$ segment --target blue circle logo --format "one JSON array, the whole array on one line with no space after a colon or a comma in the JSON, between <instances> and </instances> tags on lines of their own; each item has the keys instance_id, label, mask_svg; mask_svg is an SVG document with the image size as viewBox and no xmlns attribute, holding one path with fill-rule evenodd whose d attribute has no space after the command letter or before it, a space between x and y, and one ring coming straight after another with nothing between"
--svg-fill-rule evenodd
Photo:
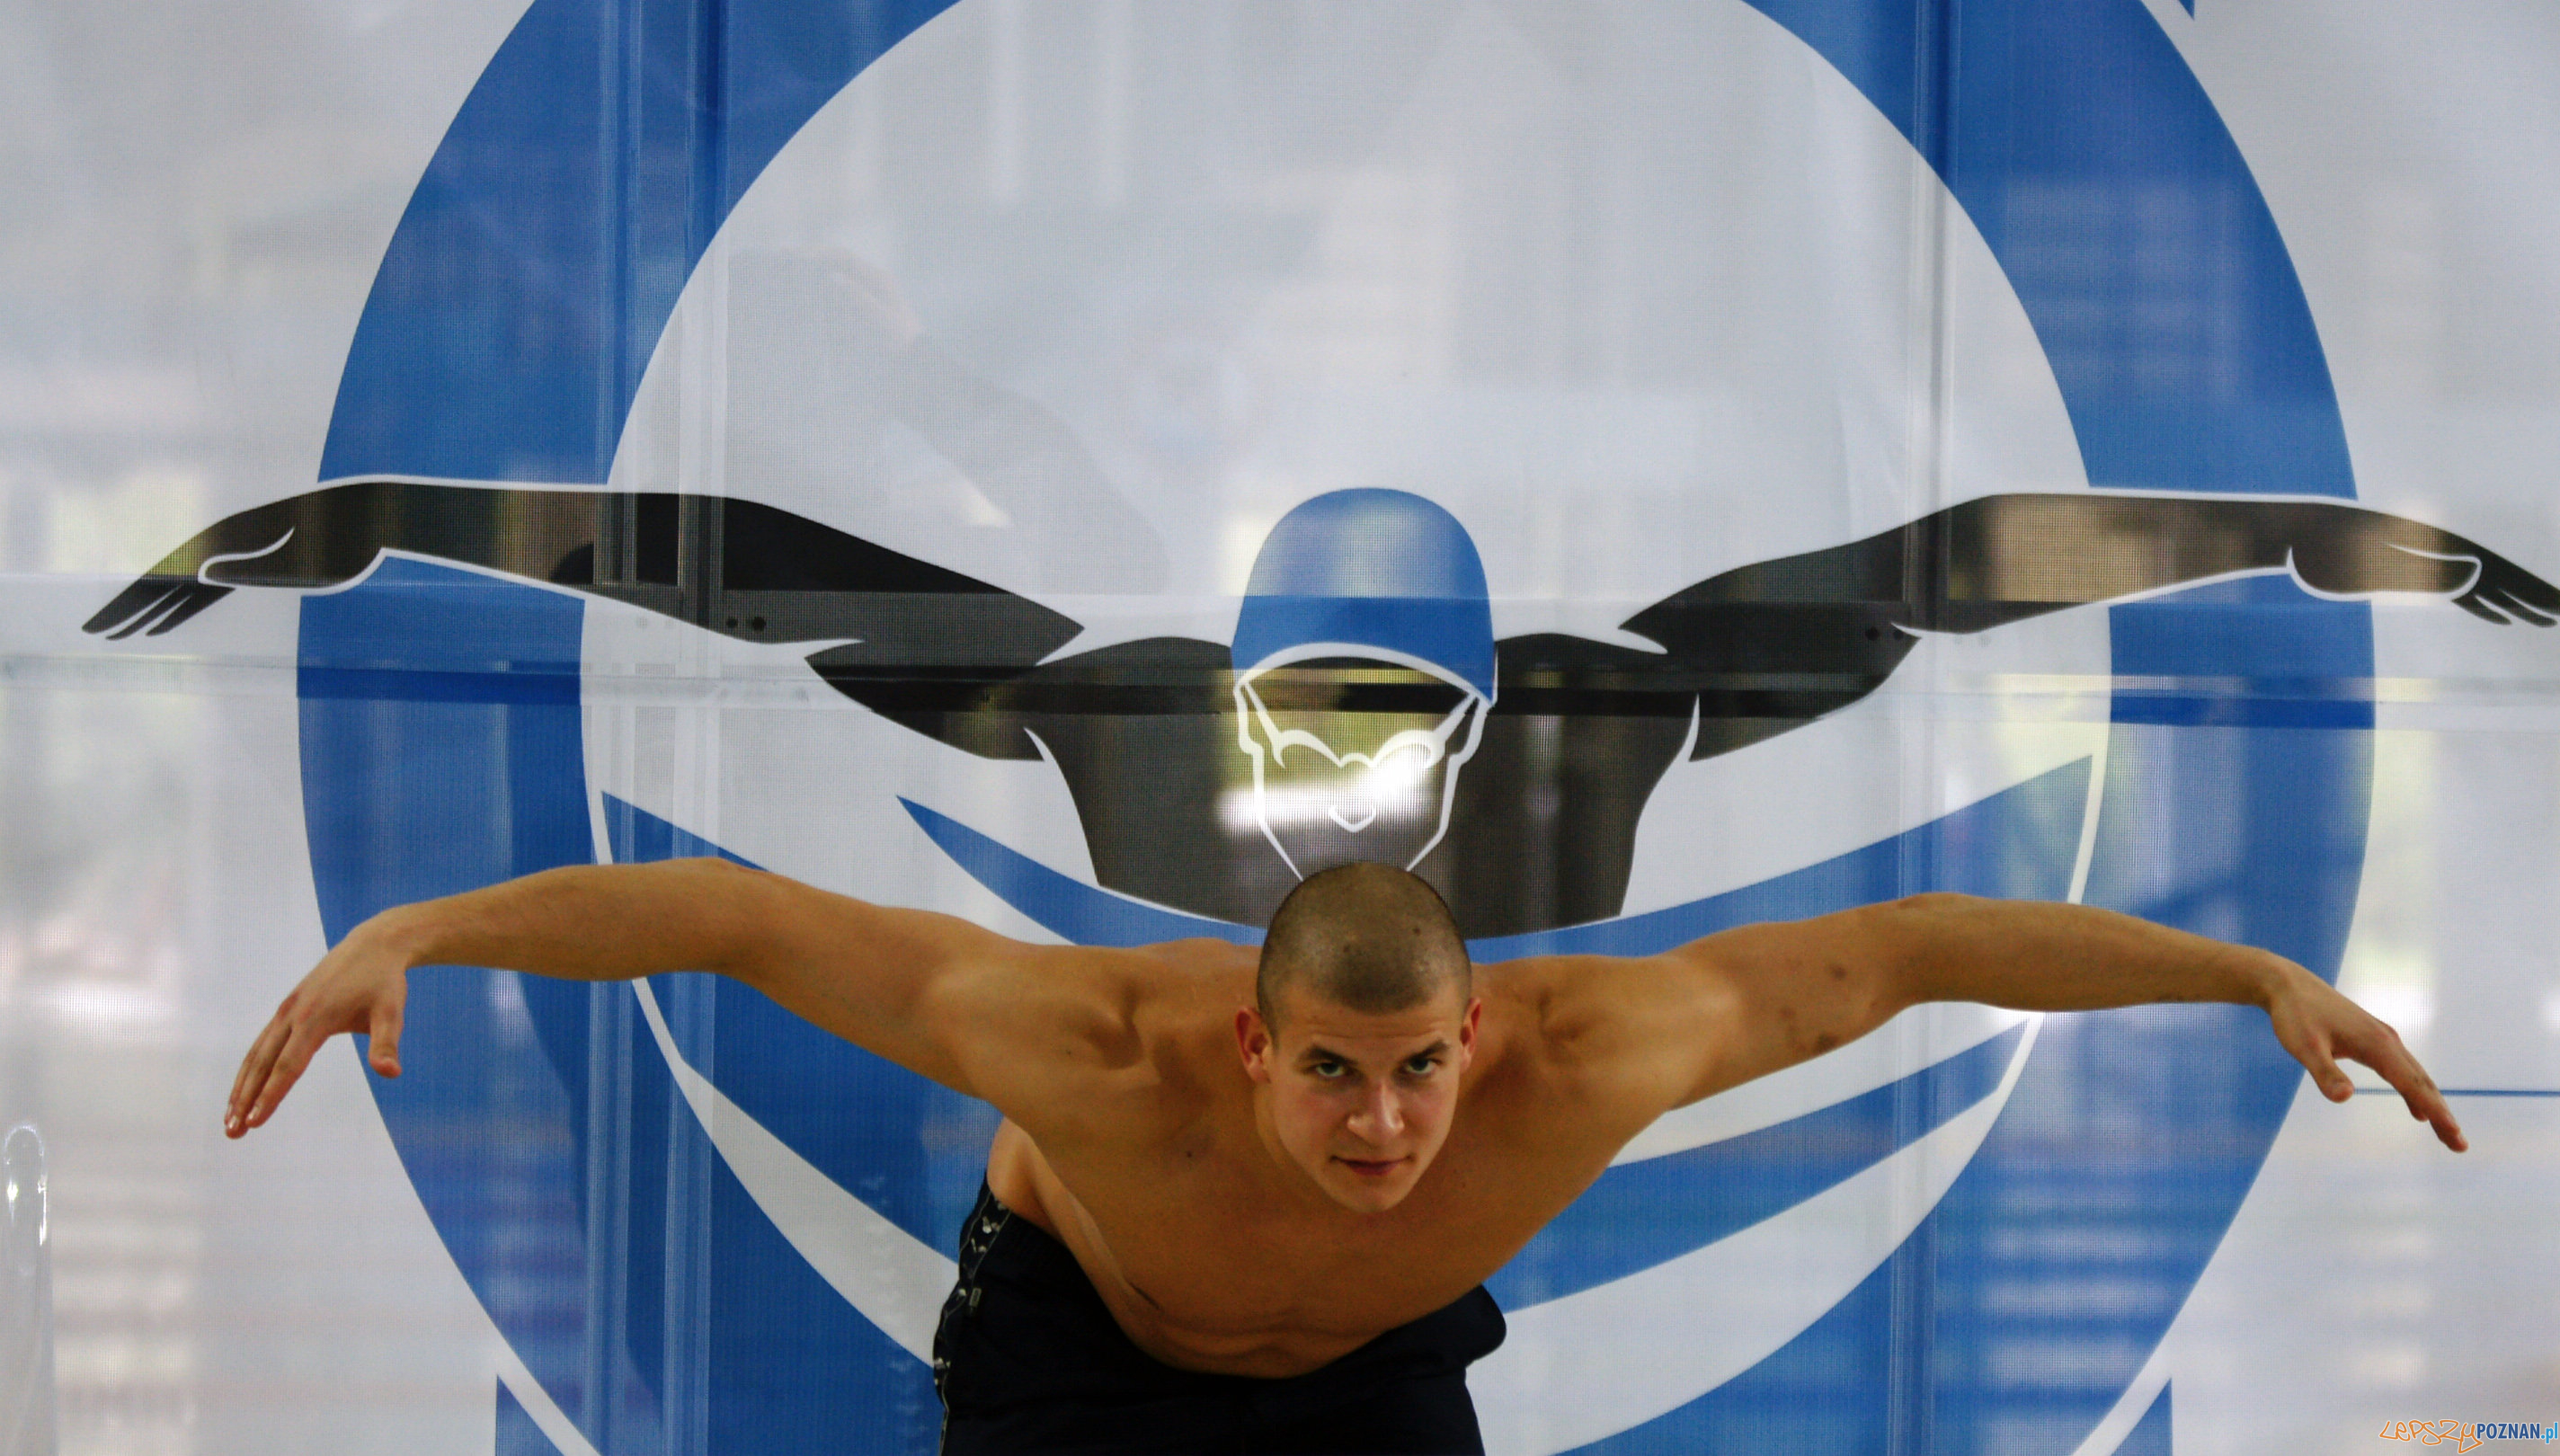
<instances>
[{"instance_id":1,"label":"blue circle logo","mask_svg":"<svg viewBox=\"0 0 2560 1456\"><path fill-rule=\"evenodd\" d=\"M2301 1075L2253 1011L2181 1006L2018 1023L1807 1112L1667 1138L1622 1161L1492 1283L1517 1332L1476 1381L1496 1450L1693 1450L1783 1433L1790 1448L1973 1450L2030 1421L2060 1450L2149 1409L2160 1377L2145 1368L2254 1181ZM374 1083L385 1118L437 1228L521 1365L501 1400L521 1429L605 1450L929 1450L937 1413L922 1355L993 1114L799 1022L743 987L690 974L601 989L450 967L414 978L404 1078ZM323 464L328 479L600 482L681 284L754 177L825 100L941 5L720 7L717 35L623 36L593 0L537 0L463 106L401 222L352 345ZM1924 157L1999 259L2045 348L2092 484L2141 496L2352 498L2342 429L2307 304L2263 199L2212 105L2143 5L2053 8L2013 0L1931 10L1768 2L1753 6L1843 76ZM2369 615L2265 572L2109 607L2115 684L2106 750L1890 839L1748 889L1645 914L1496 928L1479 957L1567 948L1643 953L1737 922L1820 912L1930 888L2081 900L2271 949L2334 977L2362 861L2371 715ZM307 598L302 622L302 778L314 876L332 941L382 907L555 866L722 852L719 846L588 782L579 593L420 558L389 557L348 589ZM1393 504L1434 531L1431 562L1395 556L1379 579L1459 561L1468 586L1404 597L1353 584L1337 553L1250 605L1223 673L1286 668L1308 644L1445 672L1447 730L1411 742L1445 827L1503 692L1484 648L1483 569L1458 520ZM1121 944L1200 931L1250 939L1250 916L1081 882L924 805L907 806L923 836L995 892L1068 939ZM2206 338L2140 336L2161 299L2232 299ZM1891 1187L1908 1216L1825 1243L1824 1212ZM1773 1303L1734 1290L1776 1257L1795 1258L1809 1296ZM1362 806L1296 840L1265 811L1259 830L1285 854L1395 811ZM1695 1358L1663 1357L1701 1317L1731 1328ZM2026 1283L2058 1292L2048 1309L1998 1297ZM2140 1299L2075 1300L2072 1288L2140 1289ZM1234 694L1244 718L1279 697Z\"/></svg>"}]
</instances>

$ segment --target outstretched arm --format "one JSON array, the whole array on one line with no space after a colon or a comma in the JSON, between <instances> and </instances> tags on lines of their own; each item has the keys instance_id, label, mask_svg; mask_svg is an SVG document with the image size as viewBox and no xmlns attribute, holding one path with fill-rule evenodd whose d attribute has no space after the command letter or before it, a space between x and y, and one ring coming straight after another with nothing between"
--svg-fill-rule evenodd
<instances>
[{"instance_id":1,"label":"outstretched arm","mask_svg":"<svg viewBox=\"0 0 2560 1456\"><path fill-rule=\"evenodd\" d=\"M1108 1064L1128 1054L1142 952L1035 946L932 912L878 906L715 859L632 866L566 868L383 912L348 934L286 998L241 1062L226 1113L226 1131L235 1138L265 1122L325 1042L340 1033L369 1033L373 1068L396 1077L407 973L420 964L471 964L587 981L625 980L678 969L731 975L814 1024L912 1070L1011 1112L1056 1097L1075 1070Z\"/></svg>"},{"instance_id":2,"label":"outstretched arm","mask_svg":"<svg viewBox=\"0 0 2560 1456\"><path fill-rule=\"evenodd\" d=\"M2155 1003L2214 1001L2258 1006L2269 1014L2274 1035L2331 1100L2345 1100L2353 1090L2336 1059L2361 1061L2383 1076L2450 1149L2463 1151L2466 1141L2440 1091L2391 1029L2296 963L2266 951L2189 934L2116 912L2077 905L1930 893L1805 920L1739 927L1646 959L1555 962L1548 1035L1581 1048L1581 1060L1608 1068L1629 1096L1655 1097L1663 1109L1687 1103L1815 1056L1866 1034L1911 1006L1930 1001L1970 1001L2022 1010L2074 1012Z\"/></svg>"}]
</instances>

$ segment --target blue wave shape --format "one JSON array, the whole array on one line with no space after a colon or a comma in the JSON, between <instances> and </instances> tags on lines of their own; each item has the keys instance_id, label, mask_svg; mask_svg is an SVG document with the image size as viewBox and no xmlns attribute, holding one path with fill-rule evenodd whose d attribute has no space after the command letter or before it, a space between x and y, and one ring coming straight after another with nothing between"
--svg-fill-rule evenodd
<instances>
[{"instance_id":1,"label":"blue wave shape","mask_svg":"<svg viewBox=\"0 0 2560 1456\"><path fill-rule=\"evenodd\" d=\"M2086 800L2090 760L2081 758L1926 824L1813 866L1744 888L1664 909L1551 930L1469 941L1470 954L1481 963L1544 954L1652 955L1719 930L1770 920L1802 918L1928 890L1952 890L1998 897L2055 899L2065 896ZM900 802L936 845L996 895L1062 939L1079 945L1130 947L1202 936L1258 946L1262 933L1254 927L1179 912L1078 881L931 809L901 797Z\"/></svg>"},{"instance_id":2,"label":"blue wave shape","mask_svg":"<svg viewBox=\"0 0 2560 1456\"><path fill-rule=\"evenodd\" d=\"M1253 947L1262 943L1261 929L1177 911L1079 882L950 818L901 796L899 802L929 838L963 869L1009 904L1069 943L1086 946L1129 948L1189 938L1210 937Z\"/></svg>"},{"instance_id":3,"label":"blue wave shape","mask_svg":"<svg viewBox=\"0 0 2560 1456\"><path fill-rule=\"evenodd\" d=\"M608 1456L670 1448L668 1431L694 1430L697 1452L929 1451L939 1413L928 1371L870 1324L799 1255L720 1161L687 1109L629 989L441 965L411 975L403 1077L366 1077L426 1213L494 1325L589 1442ZM578 699L558 689L575 683L585 603L572 595L428 563L390 559L358 587L303 599L300 637L302 801L318 909L332 945L378 910L595 858ZM795 1131L837 1163L830 1176L945 1246L966 1200L943 1215L928 1207L939 1183L975 1182L983 1165L983 1131L938 1150L928 1082L804 1026L737 983L681 975L654 979L684 1052L699 1066L786 1082L757 1105L795 1097L811 1115ZM443 676L430 692L354 675L384 669Z\"/></svg>"},{"instance_id":4,"label":"blue wave shape","mask_svg":"<svg viewBox=\"0 0 2560 1456\"><path fill-rule=\"evenodd\" d=\"M739 1108L820 1172L919 1241L943 1249L974 1199L983 1165L967 1157L926 1157L923 1147L984 1148L1001 1119L991 1105L945 1087L842 1039L824 1034L750 986L697 972L650 977L678 1048ZM630 864L715 856L755 870L763 867L608 793L601 795L610 850L615 863Z\"/></svg>"},{"instance_id":5,"label":"blue wave shape","mask_svg":"<svg viewBox=\"0 0 2560 1456\"><path fill-rule=\"evenodd\" d=\"M873 61L948 7L950 0L862 0L858 3L732 0L709 7L662 0L532 0L474 84L407 200L350 343L321 460L322 479L391 471L458 479L605 482L633 398L685 284L736 203L806 122Z\"/></svg>"},{"instance_id":6,"label":"blue wave shape","mask_svg":"<svg viewBox=\"0 0 2560 1456\"><path fill-rule=\"evenodd\" d=\"M1811 1199L1925 1136L1996 1090L2024 1030L2016 1027L1881 1087L1781 1123L1683 1152L1612 1168L1538 1234L1486 1285L1504 1308L1516 1311L1636 1273L1726 1237Z\"/></svg>"}]
</instances>

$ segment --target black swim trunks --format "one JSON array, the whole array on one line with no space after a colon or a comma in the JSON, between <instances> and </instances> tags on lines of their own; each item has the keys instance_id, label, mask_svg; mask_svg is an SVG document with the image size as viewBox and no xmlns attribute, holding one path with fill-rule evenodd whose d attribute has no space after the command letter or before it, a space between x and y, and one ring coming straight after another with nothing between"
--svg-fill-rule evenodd
<instances>
[{"instance_id":1,"label":"black swim trunks","mask_svg":"<svg viewBox=\"0 0 2560 1456\"><path fill-rule=\"evenodd\" d=\"M934 1341L934 1376L945 1407L942 1456L980 1456L985 1453L1163 1453L1167 1456L1443 1456L1484 1450L1465 1378L1465 1368L1503 1343L1506 1322L1483 1287L1305 1375L1272 1379L1194 1373L1167 1366L1143 1352L1123 1332L1071 1253L1044 1230L1013 1213L983 1189L961 1236L958 1282L944 1308Z\"/></svg>"}]
</instances>

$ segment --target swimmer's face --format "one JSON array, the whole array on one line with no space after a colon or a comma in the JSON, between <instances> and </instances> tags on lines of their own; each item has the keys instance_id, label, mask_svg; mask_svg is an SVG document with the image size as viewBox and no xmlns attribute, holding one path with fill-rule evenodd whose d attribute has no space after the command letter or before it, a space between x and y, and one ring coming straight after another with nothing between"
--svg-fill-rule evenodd
<instances>
[{"instance_id":1,"label":"swimmer's face","mask_svg":"<svg viewBox=\"0 0 2560 1456\"><path fill-rule=\"evenodd\" d=\"M1412 668L1361 659L1324 659L1270 669L1245 678L1236 689L1241 747L1254 764L1250 809L1263 833L1302 879L1355 860L1409 868L1434 846L1442 832L1455 777L1480 732L1486 701L1470 689Z\"/></svg>"},{"instance_id":2,"label":"swimmer's face","mask_svg":"<svg viewBox=\"0 0 2560 1456\"><path fill-rule=\"evenodd\" d=\"M1238 1011L1236 1027L1247 1072L1257 1084L1278 1149L1337 1203L1359 1213L1381 1213L1401 1203L1439 1152L1448 1135L1462 1076L1473 1055L1482 1001L1462 1001L1454 986L1446 995L1403 1012L1360 1014L1297 989L1284 993L1276 1035L1250 1007Z\"/></svg>"}]
</instances>

